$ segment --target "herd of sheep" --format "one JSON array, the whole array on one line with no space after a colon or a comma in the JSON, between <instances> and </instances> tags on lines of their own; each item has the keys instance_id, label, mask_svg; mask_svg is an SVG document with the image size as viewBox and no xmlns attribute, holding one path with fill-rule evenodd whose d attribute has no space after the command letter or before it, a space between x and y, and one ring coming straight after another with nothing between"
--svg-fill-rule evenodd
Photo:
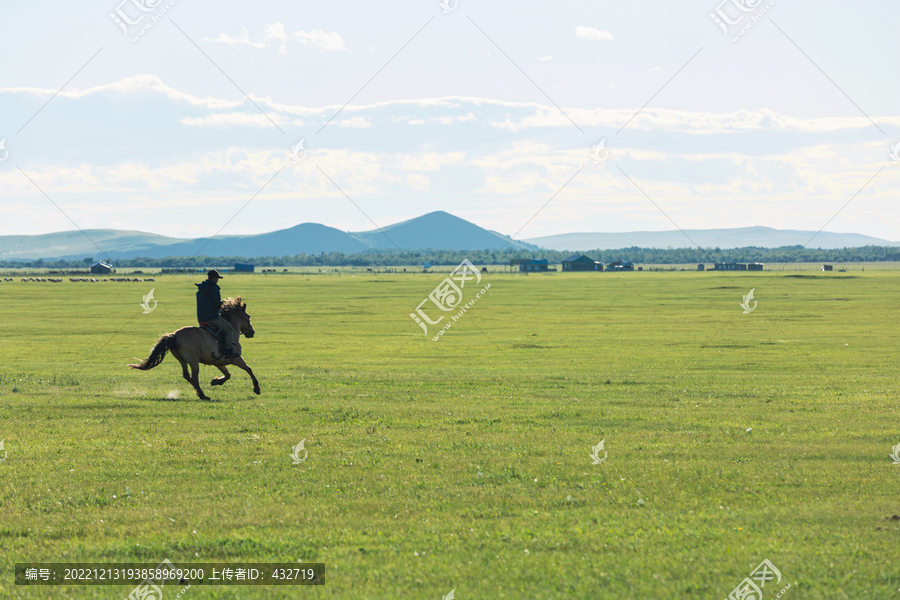
<instances>
[{"instance_id":1,"label":"herd of sheep","mask_svg":"<svg viewBox=\"0 0 900 600\"><path fill-rule=\"evenodd\" d=\"M154 282L156 278L132 278L118 277L116 278L103 279L97 278L69 278L69 282L104 282L108 281L121 282ZM24 277L20 279L23 282L64 282L63 278L44 278ZM2 282L13 281L15 280L10 277L4 277Z\"/></svg>"}]
</instances>

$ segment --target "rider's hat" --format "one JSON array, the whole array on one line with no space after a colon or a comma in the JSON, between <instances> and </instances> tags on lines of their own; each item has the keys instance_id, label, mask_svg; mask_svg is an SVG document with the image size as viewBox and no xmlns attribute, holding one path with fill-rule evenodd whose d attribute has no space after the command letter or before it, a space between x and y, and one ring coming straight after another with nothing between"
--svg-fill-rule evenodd
<instances>
[{"instance_id":1,"label":"rider's hat","mask_svg":"<svg viewBox=\"0 0 900 600\"><path fill-rule=\"evenodd\" d=\"M223 276L219 274L218 270L214 269L209 271L208 272L208 277L211 278L215 276L217 278L223 278Z\"/></svg>"}]
</instances>

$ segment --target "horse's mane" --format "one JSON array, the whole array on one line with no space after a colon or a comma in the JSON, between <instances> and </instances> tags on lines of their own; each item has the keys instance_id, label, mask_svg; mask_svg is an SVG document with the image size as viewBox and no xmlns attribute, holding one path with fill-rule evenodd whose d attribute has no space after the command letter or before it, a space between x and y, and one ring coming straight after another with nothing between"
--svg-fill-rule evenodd
<instances>
[{"instance_id":1,"label":"horse's mane","mask_svg":"<svg viewBox=\"0 0 900 600\"><path fill-rule=\"evenodd\" d=\"M230 297L224 300L221 307L221 316L227 320L233 313L244 313L246 305L242 303L241 297L234 298Z\"/></svg>"}]
</instances>

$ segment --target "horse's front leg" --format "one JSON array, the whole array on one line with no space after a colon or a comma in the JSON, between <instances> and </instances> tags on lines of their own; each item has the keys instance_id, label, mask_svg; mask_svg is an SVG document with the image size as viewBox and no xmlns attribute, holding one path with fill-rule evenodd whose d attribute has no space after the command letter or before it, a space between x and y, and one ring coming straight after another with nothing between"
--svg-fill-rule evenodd
<instances>
[{"instance_id":1,"label":"horse's front leg","mask_svg":"<svg viewBox=\"0 0 900 600\"><path fill-rule=\"evenodd\" d=\"M256 378L251 368L245 362L242 357L237 357L230 363L245 371L250 375L253 385L253 390L255 394L259 395L261 392L258 380Z\"/></svg>"}]
</instances>

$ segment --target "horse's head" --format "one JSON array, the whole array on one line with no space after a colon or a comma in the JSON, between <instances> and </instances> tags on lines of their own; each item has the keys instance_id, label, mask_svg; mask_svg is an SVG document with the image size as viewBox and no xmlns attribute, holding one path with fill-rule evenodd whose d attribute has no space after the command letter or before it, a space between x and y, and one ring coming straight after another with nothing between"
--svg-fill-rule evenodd
<instances>
[{"instance_id":1,"label":"horse's head","mask_svg":"<svg viewBox=\"0 0 900 600\"><path fill-rule=\"evenodd\" d=\"M241 332L245 337L250 338L254 337L255 331L252 325L250 315L246 311L246 303L242 303L243 315L246 319L242 325Z\"/></svg>"},{"instance_id":2,"label":"horse's head","mask_svg":"<svg viewBox=\"0 0 900 600\"><path fill-rule=\"evenodd\" d=\"M255 331L252 325L250 316L246 311L246 303L243 303L241 297L237 297L236 302L231 306L232 310L230 312L233 318L239 321L239 322L236 328L243 335L248 338L254 337Z\"/></svg>"}]
</instances>

